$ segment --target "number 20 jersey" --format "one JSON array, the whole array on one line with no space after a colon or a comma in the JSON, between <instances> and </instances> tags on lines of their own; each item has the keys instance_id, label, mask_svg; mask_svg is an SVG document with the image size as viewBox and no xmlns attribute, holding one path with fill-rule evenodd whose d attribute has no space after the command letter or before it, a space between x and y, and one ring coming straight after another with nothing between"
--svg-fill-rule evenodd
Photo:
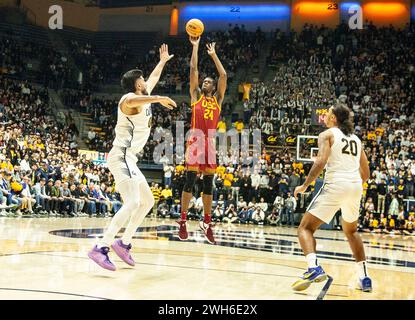
<instances>
[{"instance_id":1,"label":"number 20 jersey","mask_svg":"<svg viewBox=\"0 0 415 320\"><path fill-rule=\"evenodd\" d=\"M350 182L362 182L360 172L360 160L362 148L361 141L354 133L347 137L338 127L328 129L334 134L334 142L331 148L331 152L326 166L325 181L327 183Z\"/></svg>"}]
</instances>

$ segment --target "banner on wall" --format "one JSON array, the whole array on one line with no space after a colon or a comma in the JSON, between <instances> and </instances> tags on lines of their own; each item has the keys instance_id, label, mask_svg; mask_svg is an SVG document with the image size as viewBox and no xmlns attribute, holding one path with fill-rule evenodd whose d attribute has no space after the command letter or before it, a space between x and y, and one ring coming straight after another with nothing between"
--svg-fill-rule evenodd
<instances>
[{"instance_id":1,"label":"banner on wall","mask_svg":"<svg viewBox=\"0 0 415 320\"><path fill-rule=\"evenodd\" d=\"M270 146L274 146L278 144L278 136L275 134L268 134L270 135L265 134L264 140L266 145Z\"/></svg>"},{"instance_id":2,"label":"banner on wall","mask_svg":"<svg viewBox=\"0 0 415 320\"><path fill-rule=\"evenodd\" d=\"M108 156L108 153L106 152L102 152L87 150L80 149L78 153L79 153L79 156L83 157L87 160L91 161L95 164L106 164Z\"/></svg>"},{"instance_id":3,"label":"banner on wall","mask_svg":"<svg viewBox=\"0 0 415 320\"><path fill-rule=\"evenodd\" d=\"M324 125L324 120L325 116L328 112L328 108L314 106L312 107L311 116L311 124L314 125Z\"/></svg>"},{"instance_id":4,"label":"banner on wall","mask_svg":"<svg viewBox=\"0 0 415 320\"><path fill-rule=\"evenodd\" d=\"M297 141L297 136L293 135L290 135L286 137L285 141L287 146L292 146L296 145Z\"/></svg>"}]
</instances>

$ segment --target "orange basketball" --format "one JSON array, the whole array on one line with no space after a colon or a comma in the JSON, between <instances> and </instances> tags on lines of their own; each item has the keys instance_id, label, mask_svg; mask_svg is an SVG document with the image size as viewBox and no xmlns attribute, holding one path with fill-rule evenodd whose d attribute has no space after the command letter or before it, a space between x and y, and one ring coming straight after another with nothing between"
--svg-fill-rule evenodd
<instances>
[{"instance_id":1,"label":"orange basketball","mask_svg":"<svg viewBox=\"0 0 415 320\"><path fill-rule=\"evenodd\" d=\"M201 20L197 19L190 19L186 24L186 31L189 35L193 37L197 37L201 36L204 31L204 25Z\"/></svg>"}]
</instances>

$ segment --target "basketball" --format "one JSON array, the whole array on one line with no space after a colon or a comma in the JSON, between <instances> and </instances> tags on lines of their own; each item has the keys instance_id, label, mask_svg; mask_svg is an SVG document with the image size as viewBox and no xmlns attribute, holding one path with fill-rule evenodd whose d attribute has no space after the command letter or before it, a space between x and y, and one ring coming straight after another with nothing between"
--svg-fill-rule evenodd
<instances>
[{"instance_id":1,"label":"basketball","mask_svg":"<svg viewBox=\"0 0 415 320\"><path fill-rule=\"evenodd\" d=\"M201 36L204 31L204 25L202 21L198 19L190 19L186 24L186 31L189 35L193 37L197 37Z\"/></svg>"}]
</instances>

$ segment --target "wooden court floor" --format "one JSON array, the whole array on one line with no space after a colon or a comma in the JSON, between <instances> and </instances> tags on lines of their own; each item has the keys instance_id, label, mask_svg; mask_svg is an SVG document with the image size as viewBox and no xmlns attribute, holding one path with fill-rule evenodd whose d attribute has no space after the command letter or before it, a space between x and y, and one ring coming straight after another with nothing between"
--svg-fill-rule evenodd
<instances>
[{"instance_id":1,"label":"wooden court floor","mask_svg":"<svg viewBox=\"0 0 415 320\"><path fill-rule=\"evenodd\" d=\"M0 299L204 299L285 299L309 300L334 299L415 299L415 237L389 236L363 234L374 289L373 293L363 293L355 289L355 267L348 244L341 232L321 230L317 232L318 254L321 263L330 277L326 282L312 285L308 290L298 293L291 291L291 284L304 272L306 265L297 241L295 228L217 224L214 230L218 245L210 245L204 239L195 222L189 223L189 242L180 242L177 237L177 228L174 221L147 218L134 237L132 253L137 265L132 269L113 254L109 255L119 270L112 272L103 270L89 260L86 254L111 220L99 218L0 218L0 259L2 274L0 281Z\"/></svg>"}]
</instances>

